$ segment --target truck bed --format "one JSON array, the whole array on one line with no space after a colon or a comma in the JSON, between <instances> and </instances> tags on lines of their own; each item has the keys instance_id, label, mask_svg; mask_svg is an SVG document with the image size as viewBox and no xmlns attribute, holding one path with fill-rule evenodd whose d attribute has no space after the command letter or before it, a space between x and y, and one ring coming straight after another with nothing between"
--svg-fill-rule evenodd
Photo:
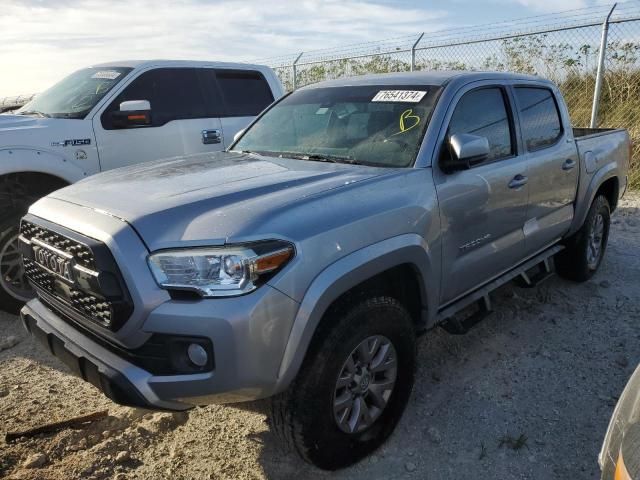
<instances>
[{"instance_id":1,"label":"truck bed","mask_svg":"<svg viewBox=\"0 0 640 480\"><path fill-rule=\"evenodd\" d=\"M614 131L620 130L622 129L606 128L599 128L577 127L579 128L573 127L573 133L575 140L581 139L587 137L593 137L602 135Z\"/></svg>"}]
</instances>

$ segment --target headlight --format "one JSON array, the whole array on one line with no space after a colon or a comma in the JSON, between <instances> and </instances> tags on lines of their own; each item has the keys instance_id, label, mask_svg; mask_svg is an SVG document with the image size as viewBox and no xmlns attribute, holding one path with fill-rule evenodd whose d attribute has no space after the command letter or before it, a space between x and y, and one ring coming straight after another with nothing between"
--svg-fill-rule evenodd
<instances>
[{"instance_id":1,"label":"headlight","mask_svg":"<svg viewBox=\"0 0 640 480\"><path fill-rule=\"evenodd\" d=\"M161 287L170 290L183 290L194 291L204 297L214 297L240 295L254 290L288 262L294 256L294 250L291 244L279 241L260 242L260 243L225 247L205 247L184 249L166 250L151 254L148 258L148 263L157 282Z\"/></svg>"}]
</instances>

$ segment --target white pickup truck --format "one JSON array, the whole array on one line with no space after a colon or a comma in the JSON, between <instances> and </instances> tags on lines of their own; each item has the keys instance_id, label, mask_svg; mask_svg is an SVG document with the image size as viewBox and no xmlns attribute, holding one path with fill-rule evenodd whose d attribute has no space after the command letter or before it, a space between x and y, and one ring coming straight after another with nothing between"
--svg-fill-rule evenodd
<instances>
[{"instance_id":1,"label":"white pickup truck","mask_svg":"<svg viewBox=\"0 0 640 480\"><path fill-rule=\"evenodd\" d=\"M265 66L231 63L160 60L156 61L127 61L98 65L75 72L38 96L16 112L0 115L0 309L14 312L34 294L25 279L17 248L18 228L21 217L35 200L57 189L99 172L135 163L187 154L202 153L222 150L231 144L236 133L246 127L255 116L285 92L274 71Z\"/></svg>"}]
</instances>

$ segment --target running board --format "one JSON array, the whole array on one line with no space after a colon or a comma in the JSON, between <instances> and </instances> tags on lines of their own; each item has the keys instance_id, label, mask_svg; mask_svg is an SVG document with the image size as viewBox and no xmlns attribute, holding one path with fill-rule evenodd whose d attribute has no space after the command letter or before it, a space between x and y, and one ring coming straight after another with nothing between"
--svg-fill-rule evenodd
<instances>
[{"instance_id":1,"label":"running board","mask_svg":"<svg viewBox=\"0 0 640 480\"><path fill-rule=\"evenodd\" d=\"M441 326L444 330L451 334L458 335L465 335L474 326L493 312L489 296L488 294L477 301L478 306L478 310L462 320L455 317L452 317L444 321Z\"/></svg>"},{"instance_id":2,"label":"running board","mask_svg":"<svg viewBox=\"0 0 640 480\"><path fill-rule=\"evenodd\" d=\"M550 258L547 258L537 265L539 268L537 272L530 276L527 272L523 272L520 274L521 286L524 288L533 288L537 286L554 275L554 272L551 266Z\"/></svg>"},{"instance_id":3,"label":"running board","mask_svg":"<svg viewBox=\"0 0 640 480\"><path fill-rule=\"evenodd\" d=\"M564 249L563 245L555 245L486 284L478 289L442 308L436 316L436 323L441 325L446 331L456 334L466 333L474 325L491 313L490 293L501 286L517 277L524 279L527 286L534 286L553 275L550 260L555 254ZM478 311L462 320L452 318L456 313L476 302L478 303ZM526 272L539 265L541 273L530 278Z\"/></svg>"}]
</instances>

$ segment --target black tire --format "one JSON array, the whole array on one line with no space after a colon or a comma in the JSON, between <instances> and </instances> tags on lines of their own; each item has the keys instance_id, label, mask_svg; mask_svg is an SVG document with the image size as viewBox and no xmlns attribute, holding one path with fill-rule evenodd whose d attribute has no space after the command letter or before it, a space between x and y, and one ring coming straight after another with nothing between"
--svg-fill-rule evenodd
<instances>
[{"instance_id":1,"label":"black tire","mask_svg":"<svg viewBox=\"0 0 640 480\"><path fill-rule=\"evenodd\" d=\"M26 301L34 296L34 292L29 286L23 274L21 259L17 250L17 237L19 233L19 228L21 215L8 218L0 223L0 309L9 313L17 314Z\"/></svg>"},{"instance_id":2,"label":"black tire","mask_svg":"<svg viewBox=\"0 0 640 480\"><path fill-rule=\"evenodd\" d=\"M287 391L273 398L271 402L270 421L272 429L289 450L295 451L306 461L322 469L333 470L349 466L376 450L393 432L407 404L413 386L416 358L416 342L412 319L407 311L397 300L387 297L376 297L332 310L325 320L329 326L317 332L296 379ZM346 433L347 421L339 428L338 413L334 413L334 402L338 403L336 396L338 391L350 393L354 388L362 388L359 394L375 406L375 396L369 387L385 380L389 374L389 360L395 357L395 382L383 408L369 406L372 417L377 416L367 428L363 426L368 422L362 417L361 431ZM354 382L348 387L337 387L338 378L347 370L347 360L361 354L356 348L368 339L374 358L369 365L366 384ZM355 415L357 399L343 416L357 417L356 426L361 421L359 406ZM385 372L375 373L374 360L385 364ZM387 339L394 349L382 350ZM376 339L381 339L383 347L376 351Z\"/></svg>"},{"instance_id":3,"label":"black tire","mask_svg":"<svg viewBox=\"0 0 640 480\"><path fill-rule=\"evenodd\" d=\"M556 271L561 277L578 282L588 281L597 271L604 256L608 240L610 225L610 206L606 197L599 195L594 200L590 208L584 223L578 232L565 242L565 249L558 253L555 258ZM594 241L600 245L596 256L594 256ZM596 234L600 230L597 226L601 222L601 234Z\"/></svg>"}]
</instances>

